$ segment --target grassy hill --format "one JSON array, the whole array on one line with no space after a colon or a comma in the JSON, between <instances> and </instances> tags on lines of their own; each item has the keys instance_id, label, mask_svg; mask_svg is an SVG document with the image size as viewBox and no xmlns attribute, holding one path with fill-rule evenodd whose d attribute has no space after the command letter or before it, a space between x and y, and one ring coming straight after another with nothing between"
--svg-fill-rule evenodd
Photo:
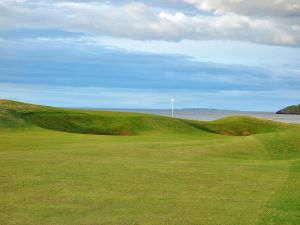
<instances>
[{"instance_id":1,"label":"grassy hill","mask_svg":"<svg viewBox=\"0 0 300 225\"><path fill-rule=\"evenodd\" d=\"M0 224L7 225L74 225L101 224L116 225L167 225L198 224L213 225L256 224L265 225L300 224L300 126L247 117L229 117L209 122L178 119L144 114L65 109L40 106L0 99Z\"/></svg>"},{"instance_id":2,"label":"grassy hill","mask_svg":"<svg viewBox=\"0 0 300 225\"><path fill-rule=\"evenodd\" d=\"M12 127L22 126L25 127L38 127L53 130L77 133L95 134L104 135L135 135L144 131L149 131L170 130L174 131L179 130L185 131L186 129L191 130L195 128L186 126L182 121L165 118L157 116L147 115L132 113L123 113L102 111L84 110L75 110L40 106L5 100L0 100L0 106L2 110L3 119L0 122L3 126Z\"/></svg>"},{"instance_id":3,"label":"grassy hill","mask_svg":"<svg viewBox=\"0 0 300 225\"><path fill-rule=\"evenodd\" d=\"M277 114L296 114L300 115L300 103L299 105L295 105L289 106L277 112Z\"/></svg>"},{"instance_id":4,"label":"grassy hill","mask_svg":"<svg viewBox=\"0 0 300 225\"><path fill-rule=\"evenodd\" d=\"M229 117L211 122L204 122L180 119L174 119L167 117L153 115L133 113L124 113L93 110L78 110L49 107L27 104L19 102L7 100L0 100L0 126L13 127L38 127L53 130L76 133L88 134L111 135L136 135L154 132L188 133L205 132L222 134L227 135L245 136L253 134L266 133L286 128L291 128L294 126L281 123L249 117Z\"/></svg>"}]
</instances>

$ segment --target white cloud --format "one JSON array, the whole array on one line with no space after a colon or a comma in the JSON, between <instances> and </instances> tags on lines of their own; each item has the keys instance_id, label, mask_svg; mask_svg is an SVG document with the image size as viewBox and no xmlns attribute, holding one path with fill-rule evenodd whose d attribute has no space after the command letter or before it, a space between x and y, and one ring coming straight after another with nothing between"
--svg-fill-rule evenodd
<instances>
[{"instance_id":1,"label":"white cloud","mask_svg":"<svg viewBox=\"0 0 300 225\"><path fill-rule=\"evenodd\" d=\"M200 10L207 11L214 11L219 14L230 12L249 16L262 17L276 17L276 18L292 16L293 18L296 14L299 18L300 4L299 0L250 0L252 1L246 0L182 0L185 2L191 4L195 6Z\"/></svg>"},{"instance_id":2,"label":"white cloud","mask_svg":"<svg viewBox=\"0 0 300 225\"><path fill-rule=\"evenodd\" d=\"M98 36L108 36L120 38L126 38L138 40L161 40L170 41L193 40L222 40L245 41L264 44L277 45L290 45L299 46L300 42L299 23L291 16L298 12L299 3L291 0L287 1L270 0L257 2L253 1L233 0L214 0L210 1L192 0L181 0L187 3L191 4L199 9L199 13L189 14L182 11L178 7L176 11L167 8L153 7L141 2L132 2L122 1L122 3L114 4L111 2L95 1L91 2L77 1L43 1L7 0L0 3L0 26L4 29L16 29L20 28L41 29L55 29L80 32L86 33ZM203 11L212 11L214 14L203 14ZM266 16L258 16L255 14L261 14L265 12ZM259 9L254 12L254 7ZM275 16L279 15L280 19Z\"/></svg>"}]
</instances>

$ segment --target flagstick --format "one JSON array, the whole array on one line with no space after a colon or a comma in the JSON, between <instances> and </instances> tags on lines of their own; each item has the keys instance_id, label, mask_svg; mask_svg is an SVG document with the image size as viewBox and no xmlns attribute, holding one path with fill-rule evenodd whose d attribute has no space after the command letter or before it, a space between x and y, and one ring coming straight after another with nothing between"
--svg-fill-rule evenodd
<instances>
[{"instance_id":1,"label":"flagstick","mask_svg":"<svg viewBox=\"0 0 300 225\"><path fill-rule=\"evenodd\" d=\"M174 118L174 99L171 99L172 109L172 118Z\"/></svg>"}]
</instances>

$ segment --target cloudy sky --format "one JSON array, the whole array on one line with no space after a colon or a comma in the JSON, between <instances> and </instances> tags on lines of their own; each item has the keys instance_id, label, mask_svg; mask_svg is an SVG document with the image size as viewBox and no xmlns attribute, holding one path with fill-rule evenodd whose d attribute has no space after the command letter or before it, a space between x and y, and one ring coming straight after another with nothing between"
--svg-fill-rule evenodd
<instances>
[{"instance_id":1,"label":"cloudy sky","mask_svg":"<svg viewBox=\"0 0 300 225\"><path fill-rule=\"evenodd\" d=\"M273 111L287 105L300 103L300 0L156 0L142 1L116 0L108 1L92 0L0 0L0 97L41 104L72 107L167 108L171 98L176 98L176 107L180 108L187 107L216 108L246 110Z\"/></svg>"}]
</instances>

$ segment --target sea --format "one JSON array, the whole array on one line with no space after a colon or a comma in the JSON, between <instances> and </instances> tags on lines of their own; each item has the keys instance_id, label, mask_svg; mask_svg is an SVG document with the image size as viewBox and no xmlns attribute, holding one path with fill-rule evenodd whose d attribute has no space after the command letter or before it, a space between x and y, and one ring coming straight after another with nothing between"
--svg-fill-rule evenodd
<instances>
[{"instance_id":1,"label":"sea","mask_svg":"<svg viewBox=\"0 0 300 225\"><path fill-rule=\"evenodd\" d=\"M288 123L295 123L300 124L300 115L295 115L277 114L273 112L259 112L237 111L222 110L210 109L174 109L174 117L179 118L190 119L195 120L210 121L218 119L229 116L249 116L254 117ZM115 111L124 112L133 112L151 114L166 116L171 117L171 109L117 109L100 109L103 110Z\"/></svg>"}]
</instances>

